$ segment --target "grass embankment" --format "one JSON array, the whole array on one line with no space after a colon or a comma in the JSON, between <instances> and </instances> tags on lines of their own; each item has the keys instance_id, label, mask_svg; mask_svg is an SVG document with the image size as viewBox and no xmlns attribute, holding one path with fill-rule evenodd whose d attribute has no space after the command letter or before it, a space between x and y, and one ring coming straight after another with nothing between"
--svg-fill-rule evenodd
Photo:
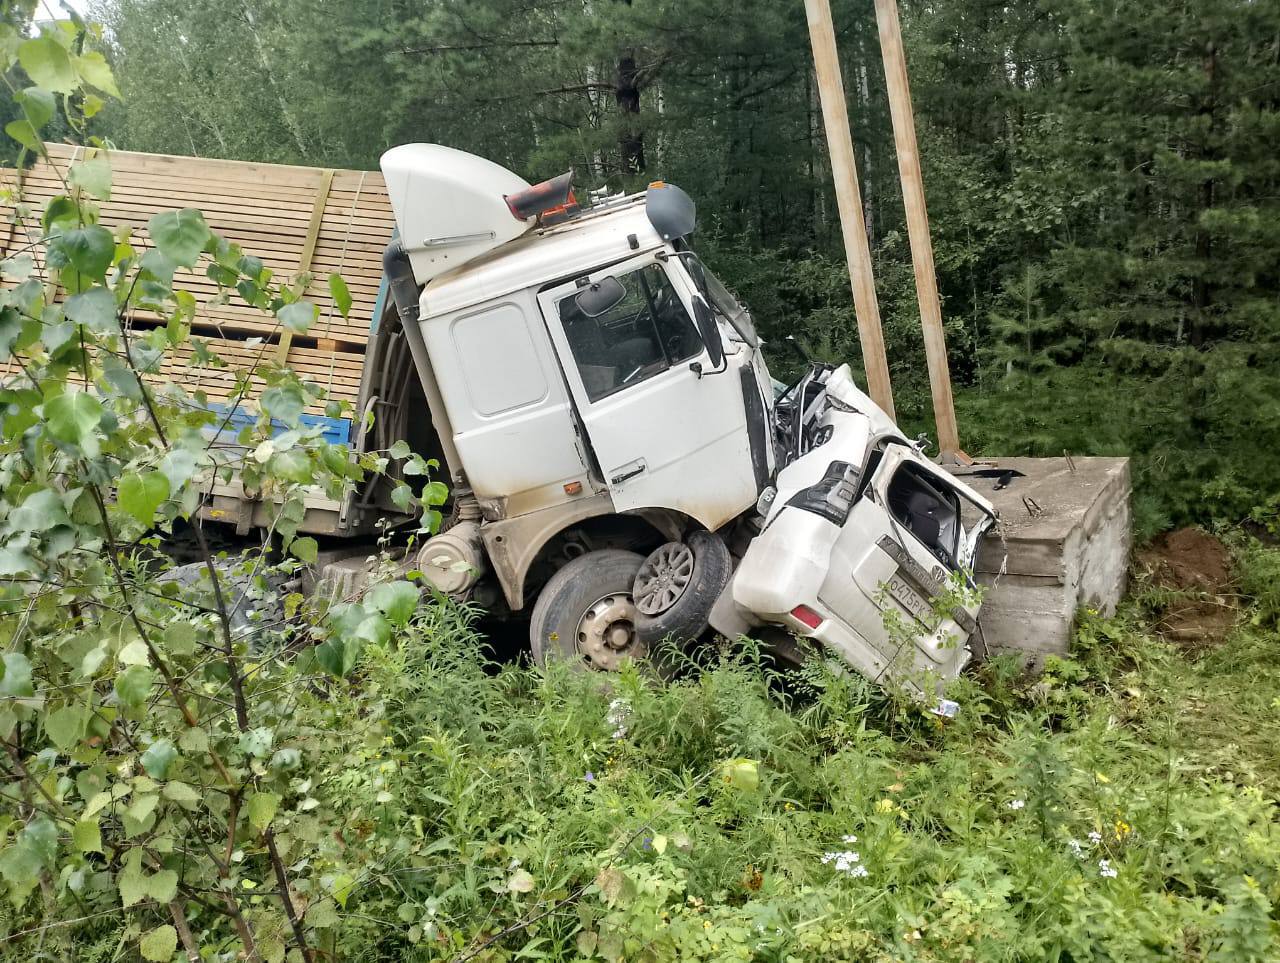
<instances>
[{"instance_id":1,"label":"grass embankment","mask_svg":"<svg viewBox=\"0 0 1280 963\"><path fill-rule=\"evenodd\" d=\"M1085 618L1071 660L1052 660L1043 678L1026 681L999 660L956 686L963 714L945 727L858 681L815 668L781 686L747 654L727 655L685 681L659 686L632 672L616 678L485 665L480 644L457 615L438 610L420 627L421 641L375 653L358 692L306 710L350 740L310 792L350 811L348 841L368 851L368 870L351 890L344 940L353 959L449 959L481 950L479 958L998 960L1272 960L1280 956L1275 907L1280 904L1280 658L1278 554L1255 548L1245 554L1242 584L1257 595L1223 645L1192 658L1144 630L1149 612L1136 600L1114 619Z\"/></svg>"}]
</instances>

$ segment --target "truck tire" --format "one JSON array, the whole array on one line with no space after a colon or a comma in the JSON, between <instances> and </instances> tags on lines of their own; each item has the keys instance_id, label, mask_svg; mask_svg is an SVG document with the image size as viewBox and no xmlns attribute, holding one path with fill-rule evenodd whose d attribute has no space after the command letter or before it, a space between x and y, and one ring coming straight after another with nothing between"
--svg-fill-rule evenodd
<instances>
[{"instance_id":1,"label":"truck tire","mask_svg":"<svg viewBox=\"0 0 1280 963\"><path fill-rule=\"evenodd\" d=\"M635 635L635 610L631 597L632 585L644 559L640 554L611 549L587 552L567 563L551 577L542 590L532 611L530 634L533 656L542 665L553 659L567 660L582 668L616 672L626 659L645 659L649 649Z\"/></svg>"},{"instance_id":2,"label":"truck tire","mask_svg":"<svg viewBox=\"0 0 1280 963\"><path fill-rule=\"evenodd\" d=\"M235 570L243 564L244 559L235 557L224 560L215 560L214 565L221 577L224 601L233 638L246 641L252 651L261 652L270 640L286 628L284 600L284 576L276 572L265 576L266 590L260 598L249 574L237 574ZM212 603L208 570L204 562L195 562L171 568L160 577L160 582L172 582L184 589L201 588L211 596L207 602Z\"/></svg>"},{"instance_id":3,"label":"truck tire","mask_svg":"<svg viewBox=\"0 0 1280 963\"><path fill-rule=\"evenodd\" d=\"M667 638L682 646L694 641L705 632L713 605L727 586L733 570L732 558L722 539L714 533L697 530L683 542L669 542L659 547L646 558L636 578L632 591L637 610L636 628L640 641L650 647Z\"/></svg>"}]
</instances>

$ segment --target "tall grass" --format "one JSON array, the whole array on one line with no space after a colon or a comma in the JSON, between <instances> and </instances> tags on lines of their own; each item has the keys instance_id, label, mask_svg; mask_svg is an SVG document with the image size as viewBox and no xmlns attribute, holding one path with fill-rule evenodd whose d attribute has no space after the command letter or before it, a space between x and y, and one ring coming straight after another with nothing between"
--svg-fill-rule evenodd
<instances>
[{"instance_id":1,"label":"tall grass","mask_svg":"<svg viewBox=\"0 0 1280 963\"><path fill-rule=\"evenodd\" d=\"M1280 705L1273 622L1251 624L1266 611L1264 598L1223 648L1193 663L1145 632L1135 614L1083 620L1072 659L1053 660L1040 679L1020 679L998 660L954 686L963 714L945 725L821 664L784 680L771 675L750 648L713 653L702 670L665 685L633 669L614 676L490 663L465 611L443 606L430 611L408 636L374 652L357 687L306 709L350 720L360 748L312 792L350 811L351 845L368 848L368 872L351 891L344 942L351 958L398 960L476 958L1011 960L1264 960L1278 955L1274 906L1280 902L1280 832L1274 795L1280 776L1275 748ZM725 774L734 759L755 762L759 785L739 784ZM1253 573L1275 563L1276 555L1257 548L1245 560Z\"/></svg>"},{"instance_id":2,"label":"tall grass","mask_svg":"<svg viewBox=\"0 0 1280 963\"><path fill-rule=\"evenodd\" d=\"M338 915L332 958L363 961L544 960L1207 961L1262 961L1280 958L1275 907L1280 904L1280 673L1275 622L1267 609L1275 551L1256 547L1243 552L1242 583L1261 587L1227 644L1192 661L1146 632L1138 605L1113 619L1083 617L1071 658L1052 660L1041 677L1024 679L1005 661L990 662L952 687L962 714L946 724L889 698L857 677L818 663L785 678L773 674L750 646L707 652L702 669L665 684L633 668L615 676L494 663L466 608L439 604L422 612L407 634L369 650L353 680L292 695L299 730L325 733L326 753L299 770L291 789L302 800L276 829L286 853L297 839L332 900L316 900L307 912ZM77 941L85 960L110 959L121 937L108 920L87 923ZM307 819L308 805L341 814L343 830L329 839Z\"/></svg>"}]
</instances>

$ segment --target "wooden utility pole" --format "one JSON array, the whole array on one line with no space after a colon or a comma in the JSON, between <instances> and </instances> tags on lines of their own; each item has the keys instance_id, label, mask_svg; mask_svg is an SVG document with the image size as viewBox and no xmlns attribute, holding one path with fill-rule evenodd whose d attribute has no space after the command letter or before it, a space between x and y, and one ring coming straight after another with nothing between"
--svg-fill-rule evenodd
<instances>
[{"instance_id":1,"label":"wooden utility pole","mask_svg":"<svg viewBox=\"0 0 1280 963\"><path fill-rule=\"evenodd\" d=\"M875 6L910 245L940 453L943 461L970 461L960 448L934 264L912 106L896 0L875 0Z\"/></svg>"},{"instance_id":2,"label":"wooden utility pole","mask_svg":"<svg viewBox=\"0 0 1280 963\"><path fill-rule=\"evenodd\" d=\"M869 395L893 419L894 413L892 393L866 230L844 91L829 0L805 0L817 82L857 320Z\"/></svg>"}]
</instances>

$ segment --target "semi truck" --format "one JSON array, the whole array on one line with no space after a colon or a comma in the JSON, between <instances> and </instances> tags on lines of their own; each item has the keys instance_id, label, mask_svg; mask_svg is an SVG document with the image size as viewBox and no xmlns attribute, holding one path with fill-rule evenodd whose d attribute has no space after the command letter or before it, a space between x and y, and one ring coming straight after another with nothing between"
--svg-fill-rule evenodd
<instances>
[{"instance_id":1,"label":"semi truck","mask_svg":"<svg viewBox=\"0 0 1280 963\"><path fill-rule=\"evenodd\" d=\"M389 149L380 160L397 228L383 259L391 296L367 354L360 397L395 400L399 416L374 423L375 447L404 427L411 446L446 467L451 491L448 521L416 554L415 567L437 591L512 613L528 611L532 655L607 671L714 630L726 636L802 637L876 681L926 690L921 680L953 678L969 660L981 598L971 578L975 554L997 515L989 502L931 461L857 385L847 364L810 363L795 384L773 382L750 314L695 253L696 205L678 186L656 181L641 192L576 202L569 173L535 186L495 163L442 145L412 144Z\"/></svg>"},{"instance_id":2,"label":"semi truck","mask_svg":"<svg viewBox=\"0 0 1280 963\"><path fill-rule=\"evenodd\" d=\"M710 632L764 639L785 659L816 649L882 684L903 686L929 697L968 663L978 638L981 595L973 581L975 555L997 516L990 503L939 466L858 388L848 364L809 363L791 385L771 379L751 312L719 281L693 248L698 215L693 200L673 183L653 182L644 191L575 198L571 173L535 185L489 160L438 144L393 147L380 158L385 191L364 174L142 155L115 156L120 194L103 207L103 220L141 228L155 191L191 192L194 206L213 204L251 242L263 243L270 197L318 198L276 219L295 233L301 263L365 264L352 290L372 304L368 335L337 319L314 344L282 346L280 356L306 374L325 370L359 416L323 426L356 453L388 450L398 441L439 466L450 491L441 526L403 561L431 590L528 623L533 657L612 672L629 660L654 659ZM392 471L333 500L316 491L298 530L322 537L314 585L353 590L374 537L416 522L396 498ZM200 515L232 536L270 527L274 509L230 477L211 480ZM27 175L29 191L59 192L63 178L38 168ZM165 376L198 380L206 372L173 370ZM237 343L223 339L218 350L232 357ZM214 299L209 315L232 311Z\"/></svg>"}]
</instances>

